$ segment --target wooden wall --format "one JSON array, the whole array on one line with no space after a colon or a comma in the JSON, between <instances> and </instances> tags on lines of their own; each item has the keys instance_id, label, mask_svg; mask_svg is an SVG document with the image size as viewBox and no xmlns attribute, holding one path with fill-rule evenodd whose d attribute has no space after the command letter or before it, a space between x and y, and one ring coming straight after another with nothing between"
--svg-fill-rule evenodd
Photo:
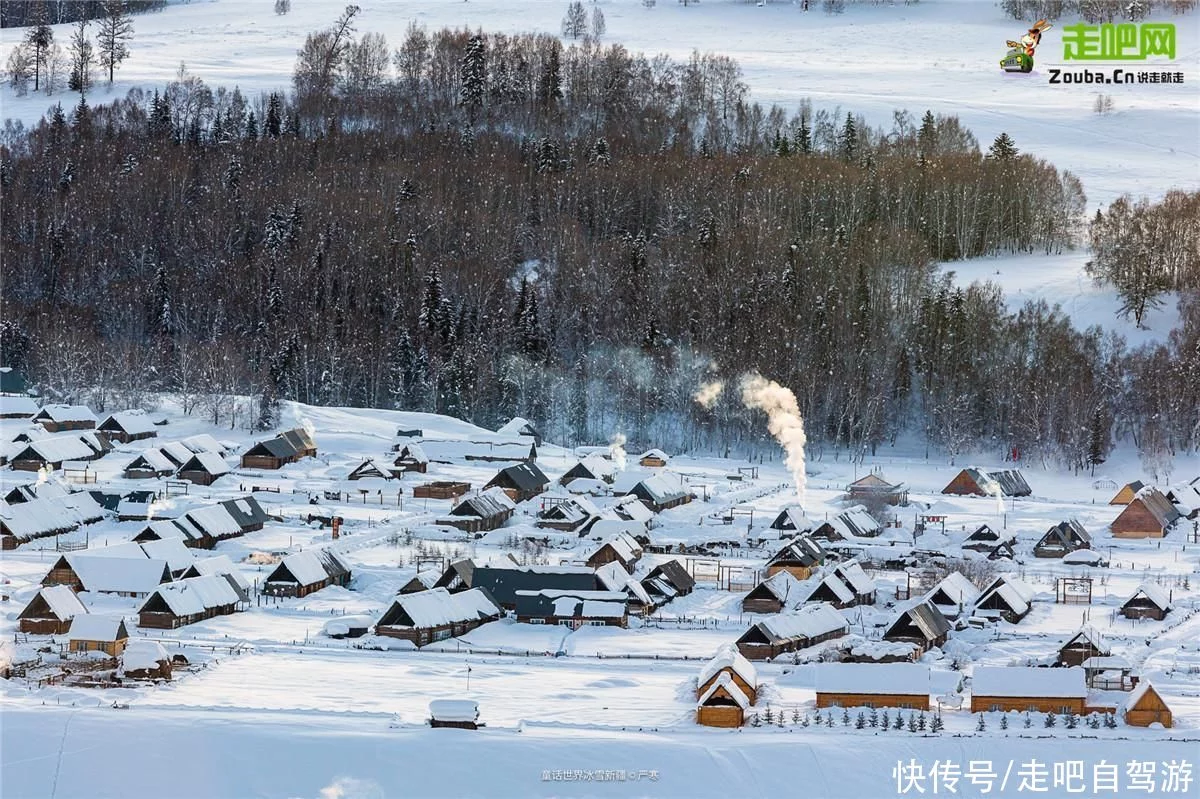
<instances>
[{"instance_id":1,"label":"wooden wall","mask_svg":"<svg viewBox=\"0 0 1200 799\"><path fill-rule=\"evenodd\" d=\"M816 708L835 707L872 707L881 708L890 707L923 710L930 710L930 695L875 694L826 693L819 692L816 695Z\"/></svg>"},{"instance_id":2,"label":"wooden wall","mask_svg":"<svg viewBox=\"0 0 1200 799\"><path fill-rule=\"evenodd\" d=\"M1029 711L1058 714L1064 712L1082 715L1086 714L1086 698L1048 697L1001 697L973 696L971 702L971 713L988 712L993 710L1025 712Z\"/></svg>"}]
</instances>

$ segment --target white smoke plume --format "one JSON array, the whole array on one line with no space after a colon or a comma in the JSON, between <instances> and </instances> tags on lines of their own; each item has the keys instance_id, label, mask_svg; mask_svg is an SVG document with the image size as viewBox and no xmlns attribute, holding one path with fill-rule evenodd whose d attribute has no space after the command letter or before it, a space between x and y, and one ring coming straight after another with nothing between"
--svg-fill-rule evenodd
<instances>
[{"instance_id":1,"label":"white smoke plume","mask_svg":"<svg viewBox=\"0 0 1200 799\"><path fill-rule=\"evenodd\" d=\"M806 500L805 444L806 434L796 398L792 391L755 373L746 375L741 379L742 401L747 408L764 410L768 416L768 429L786 452L785 462L793 477L799 501L802 507Z\"/></svg>"},{"instance_id":2,"label":"white smoke plume","mask_svg":"<svg viewBox=\"0 0 1200 799\"><path fill-rule=\"evenodd\" d=\"M698 390L693 396L694 400L700 405L706 409L710 409L724 390L724 383L721 381L715 381L702 384Z\"/></svg>"},{"instance_id":3,"label":"white smoke plume","mask_svg":"<svg viewBox=\"0 0 1200 799\"><path fill-rule=\"evenodd\" d=\"M627 454L624 448L627 439L624 434L618 432L613 435L610 445L610 454L618 471L622 471L626 468L627 460Z\"/></svg>"},{"instance_id":4,"label":"white smoke plume","mask_svg":"<svg viewBox=\"0 0 1200 799\"><path fill-rule=\"evenodd\" d=\"M373 781L347 777L338 777L331 784L319 790L319 799L384 799L384 793L381 786Z\"/></svg>"}]
</instances>

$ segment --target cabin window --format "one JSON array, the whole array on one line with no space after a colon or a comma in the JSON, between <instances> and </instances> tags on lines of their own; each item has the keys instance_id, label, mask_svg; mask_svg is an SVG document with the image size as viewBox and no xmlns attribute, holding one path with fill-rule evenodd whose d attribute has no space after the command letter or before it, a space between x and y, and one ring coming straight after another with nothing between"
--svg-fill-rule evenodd
<instances>
[{"instance_id":1,"label":"cabin window","mask_svg":"<svg viewBox=\"0 0 1200 799\"><path fill-rule=\"evenodd\" d=\"M574 626L572 619L563 619L558 622L558 626L570 627Z\"/></svg>"},{"instance_id":2,"label":"cabin window","mask_svg":"<svg viewBox=\"0 0 1200 799\"><path fill-rule=\"evenodd\" d=\"M863 701L861 707L872 709L876 708L876 704L871 701Z\"/></svg>"},{"instance_id":3,"label":"cabin window","mask_svg":"<svg viewBox=\"0 0 1200 799\"><path fill-rule=\"evenodd\" d=\"M588 620L583 623L588 626L605 626L605 622L601 620Z\"/></svg>"},{"instance_id":4,"label":"cabin window","mask_svg":"<svg viewBox=\"0 0 1200 799\"><path fill-rule=\"evenodd\" d=\"M545 618L530 618L529 621L530 624L539 625L545 625Z\"/></svg>"},{"instance_id":5,"label":"cabin window","mask_svg":"<svg viewBox=\"0 0 1200 799\"><path fill-rule=\"evenodd\" d=\"M1038 708L1036 705L1030 704L1032 705L1027 706L1027 712L1038 712Z\"/></svg>"},{"instance_id":6,"label":"cabin window","mask_svg":"<svg viewBox=\"0 0 1200 799\"><path fill-rule=\"evenodd\" d=\"M992 703L989 707L989 712L997 712L1001 710L1000 705L996 703Z\"/></svg>"},{"instance_id":7,"label":"cabin window","mask_svg":"<svg viewBox=\"0 0 1200 799\"><path fill-rule=\"evenodd\" d=\"M1071 707L1065 706L1061 706L1059 712L1064 715L1070 715L1073 711Z\"/></svg>"},{"instance_id":8,"label":"cabin window","mask_svg":"<svg viewBox=\"0 0 1200 799\"><path fill-rule=\"evenodd\" d=\"M901 702L898 706L902 709L913 709L913 704L910 702Z\"/></svg>"},{"instance_id":9,"label":"cabin window","mask_svg":"<svg viewBox=\"0 0 1200 799\"><path fill-rule=\"evenodd\" d=\"M451 629L442 629L440 630L435 630L433 633L433 640L438 641L447 639L451 637Z\"/></svg>"}]
</instances>

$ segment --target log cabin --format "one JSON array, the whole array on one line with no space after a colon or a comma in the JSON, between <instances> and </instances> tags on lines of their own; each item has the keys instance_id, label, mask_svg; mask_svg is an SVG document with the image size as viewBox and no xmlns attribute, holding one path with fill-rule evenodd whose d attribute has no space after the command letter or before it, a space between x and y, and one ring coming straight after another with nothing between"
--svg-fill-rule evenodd
<instances>
[{"instance_id":1,"label":"log cabin","mask_svg":"<svg viewBox=\"0 0 1200 799\"><path fill-rule=\"evenodd\" d=\"M766 573L768 577L780 571L787 571L800 580L808 579L819 566L824 564L827 553L820 543L805 534L785 542L783 547L770 558L766 565Z\"/></svg>"},{"instance_id":2,"label":"log cabin","mask_svg":"<svg viewBox=\"0 0 1200 799\"><path fill-rule=\"evenodd\" d=\"M601 512L592 501L585 496L574 496L556 501L538 513L537 527L569 532L578 530L589 522L600 517Z\"/></svg>"},{"instance_id":3,"label":"log cabin","mask_svg":"<svg viewBox=\"0 0 1200 799\"><path fill-rule=\"evenodd\" d=\"M88 492L69 493L47 492L31 500L15 504L0 505L0 549L9 550L33 540L67 533L75 530L83 525L98 521L105 517L105 511Z\"/></svg>"},{"instance_id":4,"label":"log cabin","mask_svg":"<svg viewBox=\"0 0 1200 799\"><path fill-rule=\"evenodd\" d=\"M651 593L670 598L689 595L695 588L695 579L688 572L685 566L677 560L670 560L655 566L643 579L643 583ZM663 604L660 600L658 604Z\"/></svg>"},{"instance_id":5,"label":"log cabin","mask_svg":"<svg viewBox=\"0 0 1200 799\"><path fill-rule=\"evenodd\" d=\"M142 412L127 411L112 414L106 417L96 428L110 439L124 443L157 437L157 427L148 415Z\"/></svg>"},{"instance_id":6,"label":"log cabin","mask_svg":"<svg viewBox=\"0 0 1200 799\"><path fill-rule=\"evenodd\" d=\"M217 542L204 531L196 527L186 516L175 519L162 519L150 522L132 539L136 544L156 540L177 539L183 542L185 546L192 548L207 549L212 549Z\"/></svg>"},{"instance_id":7,"label":"log cabin","mask_svg":"<svg viewBox=\"0 0 1200 799\"><path fill-rule=\"evenodd\" d=\"M1123 485L1109 502L1110 505L1128 505L1136 495L1140 491L1146 486L1141 480L1136 480Z\"/></svg>"},{"instance_id":8,"label":"log cabin","mask_svg":"<svg viewBox=\"0 0 1200 799\"><path fill-rule=\"evenodd\" d=\"M607 539L601 543L586 556L585 562L588 567L596 568L608 563L617 562L630 571L643 556L643 549L640 543L628 533L621 533Z\"/></svg>"},{"instance_id":9,"label":"log cabin","mask_svg":"<svg viewBox=\"0 0 1200 799\"><path fill-rule=\"evenodd\" d=\"M818 663L815 667L816 708L832 707L899 708L926 711L930 709L931 683L930 669L927 665L912 663Z\"/></svg>"},{"instance_id":10,"label":"log cabin","mask_svg":"<svg viewBox=\"0 0 1200 799\"><path fill-rule=\"evenodd\" d=\"M1061 558L1070 552L1091 547L1092 540L1090 535L1077 519L1071 519L1059 523L1049 528L1033 548L1034 556L1040 558Z\"/></svg>"},{"instance_id":11,"label":"log cabin","mask_svg":"<svg viewBox=\"0 0 1200 799\"><path fill-rule=\"evenodd\" d=\"M1021 472L1015 469L1009 470L986 471L973 467L962 469L940 493L955 495L1022 497L1031 495L1032 491Z\"/></svg>"},{"instance_id":12,"label":"log cabin","mask_svg":"<svg viewBox=\"0 0 1200 799\"><path fill-rule=\"evenodd\" d=\"M55 471L63 468L63 464L69 462L85 462L95 460L103 456L107 451L98 439L88 440L81 435L68 434L41 438L30 442L10 456L9 465L13 470L35 472L45 469Z\"/></svg>"},{"instance_id":13,"label":"log cabin","mask_svg":"<svg viewBox=\"0 0 1200 799\"><path fill-rule=\"evenodd\" d=\"M264 440L255 444L242 455L241 464L242 468L253 468L275 470L306 457L314 457L317 453L317 446L309 434L303 427L282 432L273 438Z\"/></svg>"},{"instance_id":14,"label":"log cabin","mask_svg":"<svg viewBox=\"0 0 1200 799\"><path fill-rule=\"evenodd\" d=\"M778 614L787 608L795 607L800 604L800 596L803 589L803 583L786 570L781 570L762 581L750 591L742 601L742 612L749 613Z\"/></svg>"},{"instance_id":15,"label":"log cabin","mask_svg":"<svg viewBox=\"0 0 1200 799\"><path fill-rule=\"evenodd\" d=\"M251 595L251 584L235 566L228 555L222 554L194 560L180 576L181 579L204 576L221 576L233 587L241 602L249 602Z\"/></svg>"},{"instance_id":16,"label":"log cabin","mask_svg":"<svg viewBox=\"0 0 1200 799\"><path fill-rule=\"evenodd\" d=\"M494 488L500 488L516 503L526 501L546 491L549 484L549 479L534 462L525 462L502 468L484 487L485 489Z\"/></svg>"},{"instance_id":17,"label":"log cabin","mask_svg":"<svg viewBox=\"0 0 1200 799\"><path fill-rule=\"evenodd\" d=\"M202 452L194 454L184 463L180 467L177 474L177 479L187 481L196 485L209 486L231 471L229 466L219 454L211 452Z\"/></svg>"},{"instance_id":18,"label":"log cabin","mask_svg":"<svg viewBox=\"0 0 1200 799\"><path fill-rule=\"evenodd\" d=\"M1149 681L1140 681L1128 697L1124 706L1123 712L1125 723L1131 726L1147 727L1153 724L1160 724L1165 728L1170 728L1174 725L1172 712L1158 692Z\"/></svg>"},{"instance_id":19,"label":"log cabin","mask_svg":"<svg viewBox=\"0 0 1200 799\"><path fill-rule=\"evenodd\" d=\"M962 541L961 549L976 552L986 555L989 560L1008 559L1014 559L1015 553L1016 535L1009 533L998 533L986 524L982 524Z\"/></svg>"},{"instance_id":20,"label":"log cabin","mask_svg":"<svg viewBox=\"0 0 1200 799\"><path fill-rule=\"evenodd\" d=\"M164 585L156 589L139 608L139 627L159 629L173 629L220 615L230 615L238 610L243 600L228 580L219 574L186 578Z\"/></svg>"},{"instance_id":21,"label":"log cabin","mask_svg":"<svg viewBox=\"0 0 1200 799\"><path fill-rule=\"evenodd\" d=\"M103 652L112 657L119 657L128 643L129 633L123 620L120 616L89 614L80 614L73 618L68 631L68 648L70 652L84 653L95 651Z\"/></svg>"},{"instance_id":22,"label":"log cabin","mask_svg":"<svg viewBox=\"0 0 1200 799\"><path fill-rule=\"evenodd\" d=\"M448 516L437 520L437 524L451 526L469 533L475 534L497 529L510 519L515 511L515 504L506 492L499 488L492 488L471 496L465 497L451 508Z\"/></svg>"},{"instance_id":23,"label":"log cabin","mask_svg":"<svg viewBox=\"0 0 1200 799\"><path fill-rule=\"evenodd\" d=\"M1031 586L1011 576L1003 575L998 577L981 592L975 604L975 614L984 616L994 614L1013 624L1020 622L1030 612L1035 593Z\"/></svg>"},{"instance_id":24,"label":"log cabin","mask_svg":"<svg viewBox=\"0 0 1200 799\"><path fill-rule=\"evenodd\" d=\"M925 600L930 602L948 619L953 620L964 614L968 613L972 610L980 595L979 589L958 571L949 574L925 595Z\"/></svg>"},{"instance_id":25,"label":"log cabin","mask_svg":"<svg viewBox=\"0 0 1200 799\"><path fill-rule=\"evenodd\" d=\"M1059 648L1057 662L1064 666L1080 666L1090 658L1099 657L1107 657L1111 655L1111 649L1106 640L1092 626L1086 625Z\"/></svg>"},{"instance_id":26,"label":"log cabin","mask_svg":"<svg viewBox=\"0 0 1200 799\"><path fill-rule=\"evenodd\" d=\"M357 481L366 478L388 480L393 477L393 473L391 469L386 472L377 465L373 459L368 458L362 461L361 463L348 473L345 479L349 481Z\"/></svg>"},{"instance_id":27,"label":"log cabin","mask_svg":"<svg viewBox=\"0 0 1200 799\"><path fill-rule=\"evenodd\" d=\"M33 397L0 395L0 419L30 419L38 413L40 409Z\"/></svg>"},{"instance_id":28,"label":"log cabin","mask_svg":"<svg viewBox=\"0 0 1200 799\"><path fill-rule=\"evenodd\" d=\"M807 606L795 612L774 616L755 623L736 642L738 651L749 660L767 660L845 635L849 628L845 618L831 607L825 604Z\"/></svg>"},{"instance_id":29,"label":"log cabin","mask_svg":"<svg viewBox=\"0 0 1200 799\"><path fill-rule=\"evenodd\" d=\"M164 560L147 558L145 553L137 544L130 543L62 555L57 559L41 582L42 586L65 585L78 592L104 593L136 598L148 596L161 584L171 581L170 565Z\"/></svg>"},{"instance_id":30,"label":"log cabin","mask_svg":"<svg viewBox=\"0 0 1200 799\"><path fill-rule=\"evenodd\" d=\"M520 590L515 592L515 614L518 622L539 625L554 625L568 627L575 630L587 626L615 626L623 628L628 627L628 609L626 603L626 595L622 592L602 590L583 591L556 589Z\"/></svg>"},{"instance_id":31,"label":"log cabin","mask_svg":"<svg viewBox=\"0 0 1200 799\"><path fill-rule=\"evenodd\" d=\"M1164 494L1154 487L1144 487L1130 501L1111 524L1110 528L1114 538L1132 539L1161 538L1165 536L1170 528L1180 516L1179 511Z\"/></svg>"},{"instance_id":32,"label":"log cabin","mask_svg":"<svg viewBox=\"0 0 1200 799\"><path fill-rule=\"evenodd\" d=\"M904 484L891 484L880 475L875 473L871 473L849 484L845 498L850 501L857 502L878 503L897 506L906 506L908 502L908 487Z\"/></svg>"},{"instance_id":33,"label":"log cabin","mask_svg":"<svg viewBox=\"0 0 1200 799\"><path fill-rule=\"evenodd\" d=\"M921 600L901 612L889 625L882 636L882 640L914 644L923 652L943 645L947 639L951 625L938 609L926 600Z\"/></svg>"},{"instance_id":34,"label":"log cabin","mask_svg":"<svg viewBox=\"0 0 1200 799\"><path fill-rule=\"evenodd\" d=\"M522 439L529 439L539 447L542 443L542 438L539 432L532 422L521 417L515 417L496 430L498 436Z\"/></svg>"},{"instance_id":35,"label":"log cabin","mask_svg":"<svg viewBox=\"0 0 1200 799\"><path fill-rule=\"evenodd\" d=\"M178 579L195 561L192 551L179 539L166 539L137 543L148 559L166 561L170 570L173 579Z\"/></svg>"},{"instance_id":36,"label":"log cabin","mask_svg":"<svg viewBox=\"0 0 1200 799\"><path fill-rule=\"evenodd\" d=\"M637 482L624 495L636 497L649 510L654 513L660 513L669 509L690 503L694 496L681 482L663 475L655 475Z\"/></svg>"},{"instance_id":37,"label":"log cabin","mask_svg":"<svg viewBox=\"0 0 1200 799\"><path fill-rule=\"evenodd\" d=\"M638 457L637 461L640 466L651 468L659 468L667 466L670 458L665 452L659 449L650 449Z\"/></svg>"},{"instance_id":38,"label":"log cabin","mask_svg":"<svg viewBox=\"0 0 1200 799\"><path fill-rule=\"evenodd\" d=\"M970 709L972 713L1010 711L1086 715L1087 692L1084 671L1080 668L996 667L976 666L971 679L972 695Z\"/></svg>"},{"instance_id":39,"label":"log cabin","mask_svg":"<svg viewBox=\"0 0 1200 799\"><path fill-rule=\"evenodd\" d=\"M769 526L770 529L795 535L810 533L817 527L817 523L807 517L799 505L790 505L782 509Z\"/></svg>"},{"instance_id":40,"label":"log cabin","mask_svg":"<svg viewBox=\"0 0 1200 799\"><path fill-rule=\"evenodd\" d=\"M74 617L88 612L74 591L66 585L56 585L41 588L18 616L18 627L21 632L43 635L57 635L66 634Z\"/></svg>"},{"instance_id":41,"label":"log cabin","mask_svg":"<svg viewBox=\"0 0 1200 799\"><path fill-rule=\"evenodd\" d=\"M618 562L612 561L596 569L597 582L603 590L622 593L625 597L626 607L629 615L646 616L654 612L656 605L646 588L638 581Z\"/></svg>"},{"instance_id":42,"label":"log cabin","mask_svg":"<svg viewBox=\"0 0 1200 799\"><path fill-rule=\"evenodd\" d=\"M1142 583L1134 593L1122 605L1120 611L1125 618L1163 620L1172 609L1172 605L1169 595L1158 586L1150 583Z\"/></svg>"},{"instance_id":43,"label":"log cabin","mask_svg":"<svg viewBox=\"0 0 1200 799\"><path fill-rule=\"evenodd\" d=\"M876 538L883 532L883 525L872 516L865 506L857 505L842 512L830 519L818 524L811 534L812 539L831 541L845 541L857 538Z\"/></svg>"},{"instance_id":44,"label":"log cabin","mask_svg":"<svg viewBox=\"0 0 1200 799\"><path fill-rule=\"evenodd\" d=\"M1183 482L1172 485L1164 495L1175 508L1179 516L1191 520L1200 519L1200 477L1188 482Z\"/></svg>"},{"instance_id":45,"label":"log cabin","mask_svg":"<svg viewBox=\"0 0 1200 799\"><path fill-rule=\"evenodd\" d=\"M422 592L436 587L439 578L443 572L435 570L425 570L418 573L399 589L398 594L404 595Z\"/></svg>"},{"instance_id":46,"label":"log cabin","mask_svg":"<svg viewBox=\"0 0 1200 799\"><path fill-rule=\"evenodd\" d=\"M752 703L750 699L734 680L730 673L722 673L698 696L696 721L699 725L726 728L741 728L745 722L745 713Z\"/></svg>"},{"instance_id":47,"label":"log cabin","mask_svg":"<svg viewBox=\"0 0 1200 799\"><path fill-rule=\"evenodd\" d=\"M577 462L560 477L558 481L561 486L568 486L574 480L579 479L595 481L601 483L609 483L613 482L614 464L606 459L596 456L592 456Z\"/></svg>"},{"instance_id":48,"label":"log cabin","mask_svg":"<svg viewBox=\"0 0 1200 799\"><path fill-rule=\"evenodd\" d=\"M402 595L396 598L375 625L375 634L410 641L417 647L465 634L486 623L497 620L503 615L503 611L485 589L474 588L452 594L444 588L433 589Z\"/></svg>"},{"instance_id":49,"label":"log cabin","mask_svg":"<svg viewBox=\"0 0 1200 799\"><path fill-rule=\"evenodd\" d=\"M468 493L472 487L470 483L451 481L436 481L414 487L412 495L416 499L447 499L454 500Z\"/></svg>"},{"instance_id":50,"label":"log cabin","mask_svg":"<svg viewBox=\"0 0 1200 799\"><path fill-rule=\"evenodd\" d=\"M286 556L267 577L264 583L263 592L274 596L293 597L303 597L331 585L344 587L350 584L352 575L350 567L334 550L326 548L304 551Z\"/></svg>"},{"instance_id":51,"label":"log cabin","mask_svg":"<svg viewBox=\"0 0 1200 799\"><path fill-rule=\"evenodd\" d=\"M516 606L516 592L520 590L535 591L543 589L557 589L569 591L592 591L600 588L594 569L584 566L520 566L514 561L509 565L477 565L469 560L453 562L436 584L453 592L475 587L484 588L499 605L506 610L514 610Z\"/></svg>"},{"instance_id":52,"label":"log cabin","mask_svg":"<svg viewBox=\"0 0 1200 799\"><path fill-rule=\"evenodd\" d=\"M698 699L724 674L728 674L732 680L754 705L757 700L758 681L756 668L731 644L726 644L720 648L711 660L707 662L698 675L696 693Z\"/></svg>"},{"instance_id":53,"label":"log cabin","mask_svg":"<svg viewBox=\"0 0 1200 799\"><path fill-rule=\"evenodd\" d=\"M153 448L144 451L131 460L124 470L123 475L125 479L153 479L162 477L172 474L178 469L178 465L169 458L158 448Z\"/></svg>"},{"instance_id":54,"label":"log cabin","mask_svg":"<svg viewBox=\"0 0 1200 799\"><path fill-rule=\"evenodd\" d=\"M396 457L393 461L391 472L395 476L401 476L404 472L427 473L429 459L419 444L409 443L401 446Z\"/></svg>"},{"instance_id":55,"label":"log cabin","mask_svg":"<svg viewBox=\"0 0 1200 799\"><path fill-rule=\"evenodd\" d=\"M85 406L78 406L51 404L42 407L32 418L33 422L39 424L49 433L56 433L75 430L87 430L96 429L97 419L90 409Z\"/></svg>"}]
</instances>

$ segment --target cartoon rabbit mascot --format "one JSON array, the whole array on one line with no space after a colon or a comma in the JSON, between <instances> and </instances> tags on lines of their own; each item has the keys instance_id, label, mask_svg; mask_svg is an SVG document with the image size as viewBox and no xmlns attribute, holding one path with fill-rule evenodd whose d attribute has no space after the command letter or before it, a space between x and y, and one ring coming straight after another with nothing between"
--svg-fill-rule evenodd
<instances>
[{"instance_id":1,"label":"cartoon rabbit mascot","mask_svg":"<svg viewBox=\"0 0 1200 799\"><path fill-rule=\"evenodd\" d=\"M1015 71L1028 72L1032 70L1034 52L1041 41L1043 32L1053 26L1046 19L1038 20L1018 41L1009 40L1005 43L1010 49L1005 59L1001 61L1001 66L1007 71Z\"/></svg>"}]
</instances>

